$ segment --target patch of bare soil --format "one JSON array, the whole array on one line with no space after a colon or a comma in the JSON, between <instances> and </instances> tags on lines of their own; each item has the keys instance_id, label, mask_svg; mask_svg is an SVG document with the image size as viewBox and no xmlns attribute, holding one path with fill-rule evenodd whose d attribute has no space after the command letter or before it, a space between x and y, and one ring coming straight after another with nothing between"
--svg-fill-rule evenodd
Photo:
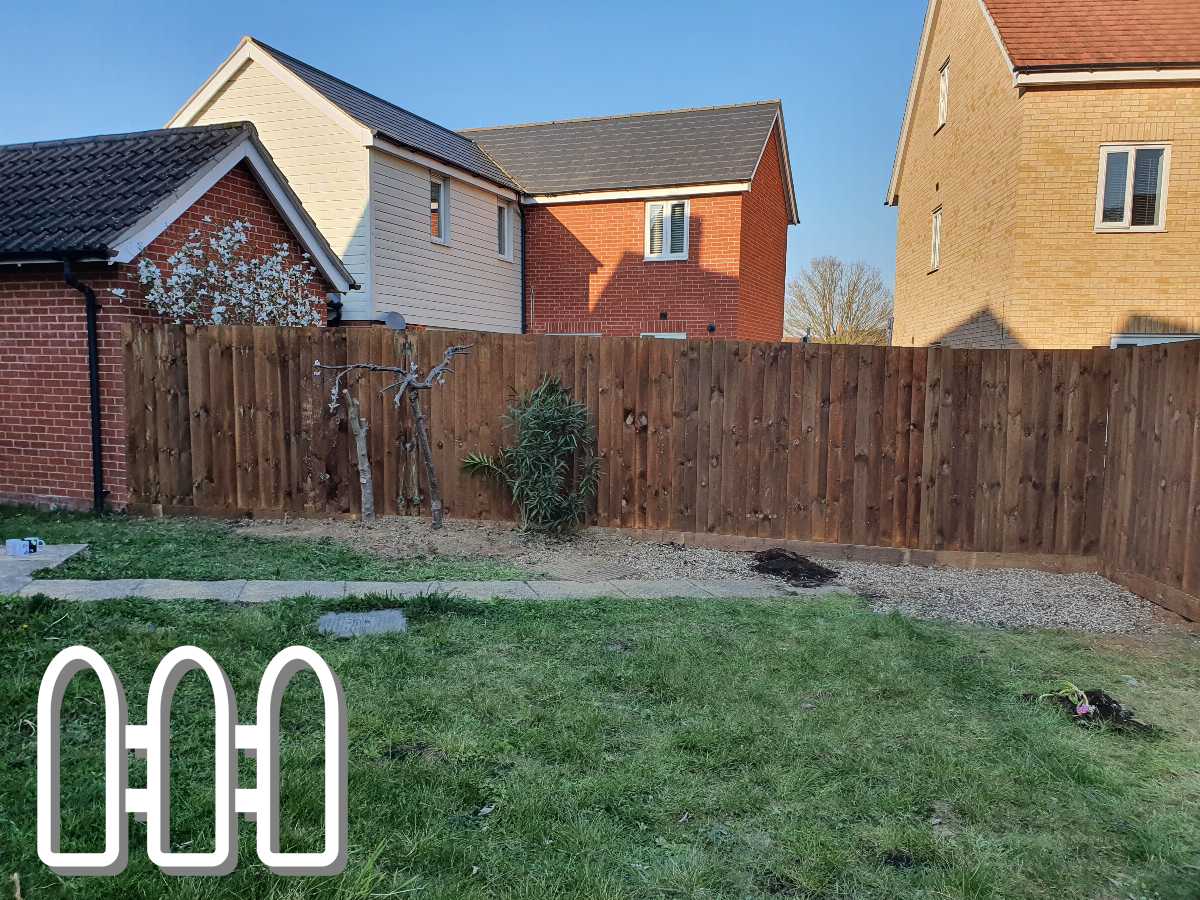
<instances>
[{"instance_id":1,"label":"patch of bare soil","mask_svg":"<svg viewBox=\"0 0 1200 900\"><path fill-rule=\"evenodd\" d=\"M534 575L555 579L589 581L635 578L727 578L754 579L751 555L640 540L598 529L587 529L566 539L525 533L507 523L460 520L447 520L442 530L433 532L427 519L414 517L386 517L369 524L343 520L250 521L241 526L244 533L255 536L337 540L362 551L394 559L428 558L438 556L497 560L520 566Z\"/></svg>"}]
</instances>

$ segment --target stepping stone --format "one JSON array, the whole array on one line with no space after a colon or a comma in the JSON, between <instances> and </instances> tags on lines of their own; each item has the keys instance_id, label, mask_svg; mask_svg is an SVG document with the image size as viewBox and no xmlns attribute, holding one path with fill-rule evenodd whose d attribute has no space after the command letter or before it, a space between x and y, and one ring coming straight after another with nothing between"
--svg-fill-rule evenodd
<instances>
[{"instance_id":1,"label":"stepping stone","mask_svg":"<svg viewBox=\"0 0 1200 900\"><path fill-rule=\"evenodd\" d=\"M407 619L400 609L388 609L360 613L344 612L332 612L324 614L318 619L317 627L322 634L345 638L358 636L403 633L407 631Z\"/></svg>"},{"instance_id":2,"label":"stepping stone","mask_svg":"<svg viewBox=\"0 0 1200 900\"><path fill-rule=\"evenodd\" d=\"M71 557L87 548L87 544L46 545L36 553L23 556L9 556L2 546L4 542L0 541L0 577L30 576L34 571L56 567Z\"/></svg>"}]
</instances>

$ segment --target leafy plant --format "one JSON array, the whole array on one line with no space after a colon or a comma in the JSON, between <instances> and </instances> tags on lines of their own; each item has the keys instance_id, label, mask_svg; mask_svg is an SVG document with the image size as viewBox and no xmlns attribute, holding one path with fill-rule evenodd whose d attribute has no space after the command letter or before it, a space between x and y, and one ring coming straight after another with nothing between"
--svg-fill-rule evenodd
<instances>
[{"instance_id":1,"label":"leafy plant","mask_svg":"<svg viewBox=\"0 0 1200 900\"><path fill-rule=\"evenodd\" d=\"M576 528L585 518L589 503L596 494L599 477L599 460L595 454L596 439L584 404L574 400L558 378L544 376L539 386L517 398L504 418L506 428L514 433L515 445L502 449L495 457L481 453L470 454L463 461L464 471L494 477L507 487L521 512L522 529L559 534Z\"/></svg>"},{"instance_id":2,"label":"leafy plant","mask_svg":"<svg viewBox=\"0 0 1200 900\"><path fill-rule=\"evenodd\" d=\"M1076 716L1086 716L1094 712L1094 707L1090 704L1087 694L1070 682L1066 681L1062 690L1041 694L1038 700L1045 700L1051 698L1062 698L1070 703L1074 707Z\"/></svg>"}]
</instances>

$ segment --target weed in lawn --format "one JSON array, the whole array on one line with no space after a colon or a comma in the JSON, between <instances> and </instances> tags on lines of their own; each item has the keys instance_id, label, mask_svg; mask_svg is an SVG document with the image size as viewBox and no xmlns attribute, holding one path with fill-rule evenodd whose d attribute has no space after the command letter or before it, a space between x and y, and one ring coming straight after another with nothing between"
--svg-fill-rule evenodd
<instances>
[{"instance_id":1,"label":"weed in lawn","mask_svg":"<svg viewBox=\"0 0 1200 900\"><path fill-rule=\"evenodd\" d=\"M249 607L218 603L118 601L96 604L0 602L0 861L20 875L25 897L330 897L417 896L438 898L863 897L1050 897L1065 900L1127 895L1194 900L1200 831L1200 662L1191 646L1165 642L1136 655L1078 636L987 631L875 616L851 601L620 600L471 602L433 596L404 606L414 626L407 635L334 640L313 631L317 616L349 604L305 598ZM350 866L337 878L278 879L255 862L251 826L241 825L241 867L221 880L163 877L144 860L144 825L131 825L131 866L121 878L58 882L33 854L34 736L20 722L34 720L40 672L58 649L76 641L94 646L122 674L133 721L143 721L146 686L162 653L183 642L202 645L226 668L239 700L248 705L267 659L285 645L304 642L321 652L342 680L349 708ZM211 829L211 694L201 679L184 678L173 708L172 841L199 849ZM285 850L319 844L322 733L316 683L299 675L287 692L282 711ZM64 705L64 831L76 843L97 833L100 710L94 680L79 678ZM1054 708L1022 703L1017 697L1054 679L1104 683L1135 676L1128 697L1165 729L1157 741L1131 741L1104 729L1077 729ZM629 643L631 653L608 650L614 639ZM382 597L353 603L386 606Z\"/></svg>"},{"instance_id":2,"label":"weed in lawn","mask_svg":"<svg viewBox=\"0 0 1200 900\"><path fill-rule=\"evenodd\" d=\"M50 543L88 543L90 549L55 569L40 571L35 578L79 578L83 579L146 578L198 580L242 579L404 581L449 580L500 580L524 578L526 573L514 566L489 560L431 556L423 559L393 560L361 552L329 539L315 541L247 536L227 523L192 519L140 519L117 515L98 518L87 514L39 511L20 507L0 507L0 534L36 534Z\"/></svg>"}]
</instances>

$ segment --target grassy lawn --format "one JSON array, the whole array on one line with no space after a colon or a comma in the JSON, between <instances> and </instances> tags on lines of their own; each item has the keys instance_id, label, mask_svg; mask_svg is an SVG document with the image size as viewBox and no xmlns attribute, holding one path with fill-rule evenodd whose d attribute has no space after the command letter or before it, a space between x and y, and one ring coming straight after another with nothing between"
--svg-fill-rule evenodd
<instances>
[{"instance_id":1,"label":"grassy lawn","mask_svg":"<svg viewBox=\"0 0 1200 900\"><path fill-rule=\"evenodd\" d=\"M1200 881L1200 660L1194 640L1140 645L1073 636L965 629L873 615L851 601L468 602L436 597L408 602L409 635L337 641L316 635L311 623L324 609L380 606L371 600L335 603L303 599L253 607L201 603L0 601L0 897L17 873L24 897L560 897L1055 898L1194 898ZM55 651L78 641L101 651L124 681L132 722L144 722L145 693L156 661L177 645L196 642L226 667L248 722L262 667L275 651L298 641L319 650L342 679L349 708L351 865L339 877L289 879L270 876L256 860L251 827L242 823L240 868L225 879L163 877L146 862L144 825L131 823L129 869L116 879L58 879L34 855L34 721L39 678ZM208 849L212 697L194 672L181 683L174 712L173 842L195 850ZM315 849L319 843L321 734L315 681L299 675L283 710L285 850ZM86 674L74 681L64 708L63 788L67 850L98 832L101 712L97 682ZM1020 703L1017 694L1057 687L1063 678L1107 688L1165 730L1157 739L1079 728L1050 708Z\"/></svg>"},{"instance_id":2,"label":"grassy lawn","mask_svg":"<svg viewBox=\"0 0 1200 900\"><path fill-rule=\"evenodd\" d=\"M492 561L442 557L408 560L386 559L357 551L337 542L249 537L227 523L192 519L141 519L115 515L99 519L87 514L44 512L26 508L0 506L0 537L39 536L49 543L89 543L90 549L57 568L37 573L34 578L75 578L84 579L149 578L203 580L245 579L406 581L520 579L527 574L517 567Z\"/></svg>"}]
</instances>

